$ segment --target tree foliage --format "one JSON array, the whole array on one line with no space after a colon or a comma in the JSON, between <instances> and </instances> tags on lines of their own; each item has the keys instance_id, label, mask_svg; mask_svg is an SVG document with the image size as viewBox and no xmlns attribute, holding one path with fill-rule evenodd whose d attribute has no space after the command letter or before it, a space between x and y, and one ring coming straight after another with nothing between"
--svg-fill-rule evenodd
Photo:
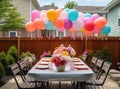
<instances>
[{"instance_id":1,"label":"tree foliage","mask_svg":"<svg viewBox=\"0 0 120 89\"><path fill-rule=\"evenodd\" d=\"M2 12L0 15L0 21L2 21L4 22L0 25L1 31L6 32L10 30L15 30L20 28L24 28L24 24L23 23L24 19L22 18L21 18L20 14L17 10L17 6L16 8L11 2L13 0L1 0L0 3L0 12Z\"/></svg>"},{"instance_id":2,"label":"tree foliage","mask_svg":"<svg viewBox=\"0 0 120 89\"><path fill-rule=\"evenodd\" d=\"M77 5L79 4L74 1L68 1L64 6L64 8L68 8L71 9L75 6L79 6Z\"/></svg>"}]
</instances>

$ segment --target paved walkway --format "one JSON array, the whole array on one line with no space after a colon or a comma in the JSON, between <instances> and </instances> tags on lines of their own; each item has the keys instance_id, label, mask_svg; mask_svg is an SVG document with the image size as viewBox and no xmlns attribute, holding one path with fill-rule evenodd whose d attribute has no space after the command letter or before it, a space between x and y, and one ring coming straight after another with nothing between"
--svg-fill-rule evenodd
<instances>
[{"instance_id":1,"label":"paved walkway","mask_svg":"<svg viewBox=\"0 0 120 89\"><path fill-rule=\"evenodd\" d=\"M107 80L104 85L104 89L120 89L120 88L117 83L118 82L111 80L108 76ZM11 78L6 84L1 87L0 88L1 89L18 89L16 84L13 78ZM62 89L73 89L73 87L72 87L70 82L62 82ZM58 89L58 82L54 82L50 85L50 89ZM20 83L22 83L21 79L19 78L21 77L17 77Z\"/></svg>"}]
</instances>

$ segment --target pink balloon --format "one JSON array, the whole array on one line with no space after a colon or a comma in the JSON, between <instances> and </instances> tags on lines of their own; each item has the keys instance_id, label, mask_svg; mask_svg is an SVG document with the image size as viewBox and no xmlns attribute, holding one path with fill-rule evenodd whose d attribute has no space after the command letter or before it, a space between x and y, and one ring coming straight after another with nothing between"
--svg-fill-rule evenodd
<instances>
[{"instance_id":1,"label":"pink balloon","mask_svg":"<svg viewBox=\"0 0 120 89\"><path fill-rule=\"evenodd\" d=\"M60 32L64 32L64 27L61 28L57 30Z\"/></svg>"},{"instance_id":2,"label":"pink balloon","mask_svg":"<svg viewBox=\"0 0 120 89\"><path fill-rule=\"evenodd\" d=\"M101 29L97 28L94 28L93 31L93 33L100 33Z\"/></svg>"},{"instance_id":3,"label":"pink balloon","mask_svg":"<svg viewBox=\"0 0 120 89\"><path fill-rule=\"evenodd\" d=\"M91 18L93 20L91 21L95 21L97 18L101 17L97 14L93 14Z\"/></svg>"},{"instance_id":4,"label":"pink balloon","mask_svg":"<svg viewBox=\"0 0 120 89\"><path fill-rule=\"evenodd\" d=\"M33 10L31 14L31 21L33 21L38 18L40 18L40 12L37 10Z\"/></svg>"},{"instance_id":5,"label":"pink balloon","mask_svg":"<svg viewBox=\"0 0 120 89\"><path fill-rule=\"evenodd\" d=\"M73 22L73 26L76 31L80 31L81 28L82 30L83 25L84 25L82 20L75 20L77 21Z\"/></svg>"},{"instance_id":6,"label":"pink balloon","mask_svg":"<svg viewBox=\"0 0 120 89\"><path fill-rule=\"evenodd\" d=\"M78 20L82 20L84 17L84 13L80 12L79 13Z\"/></svg>"},{"instance_id":7,"label":"pink balloon","mask_svg":"<svg viewBox=\"0 0 120 89\"><path fill-rule=\"evenodd\" d=\"M84 24L87 22L91 22L89 21L93 22L92 21L90 17L85 17L83 20Z\"/></svg>"},{"instance_id":8,"label":"pink balloon","mask_svg":"<svg viewBox=\"0 0 120 89\"><path fill-rule=\"evenodd\" d=\"M68 13L66 11L62 11L60 14L60 17L64 18L68 18Z\"/></svg>"},{"instance_id":9,"label":"pink balloon","mask_svg":"<svg viewBox=\"0 0 120 89\"><path fill-rule=\"evenodd\" d=\"M47 15L46 17L46 13L42 13L41 12L40 17L44 22L48 20Z\"/></svg>"}]
</instances>

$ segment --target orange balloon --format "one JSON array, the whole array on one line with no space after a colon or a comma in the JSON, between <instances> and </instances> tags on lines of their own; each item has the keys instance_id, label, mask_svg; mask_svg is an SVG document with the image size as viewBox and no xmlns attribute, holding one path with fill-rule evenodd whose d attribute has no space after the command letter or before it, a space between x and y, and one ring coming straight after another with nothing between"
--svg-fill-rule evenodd
<instances>
[{"instance_id":1,"label":"orange balloon","mask_svg":"<svg viewBox=\"0 0 120 89\"><path fill-rule=\"evenodd\" d=\"M26 23L25 27L28 32L34 32L35 30L35 28L33 22L29 21L31 22Z\"/></svg>"},{"instance_id":2,"label":"orange balloon","mask_svg":"<svg viewBox=\"0 0 120 89\"><path fill-rule=\"evenodd\" d=\"M57 10L51 9L47 11L47 16L50 21L55 21L53 20L57 19L58 15L56 11Z\"/></svg>"},{"instance_id":3,"label":"orange balloon","mask_svg":"<svg viewBox=\"0 0 120 89\"><path fill-rule=\"evenodd\" d=\"M62 28L64 25L64 19L60 17L58 18L54 21L54 25L58 28Z\"/></svg>"},{"instance_id":4,"label":"orange balloon","mask_svg":"<svg viewBox=\"0 0 120 89\"><path fill-rule=\"evenodd\" d=\"M44 21L40 18L37 19L33 22L34 26L37 30L43 30L44 28Z\"/></svg>"},{"instance_id":5,"label":"orange balloon","mask_svg":"<svg viewBox=\"0 0 120 89\"><path fill-rule=\"evenodd\" d=\"M56 11L59 17L61 15L59 14L63 11L60 7L60 9L56 9Z\"/></svg>"},{"instance_id":6,"label":"orange balloon","mask_svg":"<svg viewBox=\"0 0 120 89\"><path fill-rule=\"evenodd\" d=\"M95 28L100 28L100 29L104 27L105 26L107 22L106 18L102 17L100 17L94 21Z\"/></svg>"},{"instance_id":7,"label":"orange balloon","mask_svg":"<svg viewBox=\"0 0 120 89\"><path fill-rule=\"evenodd\" d=\"M76 31L75 30L73 26L69 31L72 33Z\"/></svg>"},{"instance_id":8,"label":"orange balloon","mask_svg":"<svg viewBox=\"0 0 120 89\"><path fill-rule=\"evenodd\" d=\"M87 36L91 34L92 32L93 31L84 30L85 35L87 35Z\"/></svg>"}]
</instances>

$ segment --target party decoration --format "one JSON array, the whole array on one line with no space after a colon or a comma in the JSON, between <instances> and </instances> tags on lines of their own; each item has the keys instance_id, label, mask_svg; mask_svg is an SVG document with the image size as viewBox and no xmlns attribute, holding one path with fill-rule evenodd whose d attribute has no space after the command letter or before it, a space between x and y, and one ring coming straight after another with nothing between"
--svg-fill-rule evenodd
<instances>
[{"instance_id":1,"label":"party decoration","mask_svg":"<svg viewBox=\"0 0 120 89\"><path fill-rule=\"evenodd\" d=\"M54 22L54 25L58 28L62 28L64 25L64 19L61 17L57 18Z\"/></svg>"},{"instance_id":2,"label":"party decoration","mask_svg":"<svg viewBox=\"0 0 120 89\"><path fill-rule=\"evenodd\" d=\"M86 13L85 12L84 17L90 17L93 16L89 13Z\"/></svg>"},{"instance_id":3,"label":"party decoration","mask_svg":"<svg viewBox=\"0 0 120 89\"><path fill-rule=\"evenodd\" d=\"M46 12L45 14L44 12L40 14L40 17L44 22L48 20L47 15L46 17Z\"/></svg>"},{"instance_id":4,"label":"party decoration","mask_svg":"<svg viewBox=\"0 0 120 89\"><path fill-rule=\"evenodd\" d=\"M34 32L35 30L34 24L30 21L31 22L26 23L25 27L28 32Z\"/></svg>"},{"instance_id":5,"label":"party decoration","mask_svg":"<svg viewBox=\"0 0 120 89\"><path fill-rule=\"evenodd\" d=\"M64 28L68 29L67 30L71 28L73 24L72 21L66 18L64 21Z\"/></svg>"},{"instance_id":6,"label":"party decoration","mask_svg":"<svg viewBox=\"0 0 120 89\"><path fill-rule=\"evenodd\" d=\"M64 27L61 28L57 30L60 32L64 32Z\"/></svg>"},{"instance_id":7,"label":"party decoration","mask_svg":"<svg viewBox=\"0 0 120 89\"><path fill-rule=\"evenodd\" d=\"M78 17L78 11L74 9L70 9L68 13L68 16L69 20L74 21L76 21Z\"/></svg>"},{"instance_id":8,"label":"party decoration","mask_svg":"<svg viewBox=\"0 0 120 89\"><path fill-rule=\"evenodd\" d=\"M60 13L64 10L60 9L56 9L56 11L58 15L59 17L60 15Z\"/></svg>"},{"instance_id":9,"label":"party decoration","mask_svg":"<svg viewBox=\"0 0 120 89\"><path fill-rule=\"evenodd\" d=\"M110 33L111 29L112 28L108 25L107 25L102 29L102 33L108 35L106 34Z\"/></svg>"},{"instance_id":10,"label":"party decoration","mask_svg":"<svg viewBox=\"0 0 120 89\"><path fill-rule=\"evenodd\" d=\"M65 18L67 18L68 14L67 12L63 10L60 14L60 17Z\"/></svg>"},{"instance_id":11,"label":"party decoration","mask_svg":"<svg viewBox=\"0 0 120 89\"><path fill-rule=\"evenodd\" d=\"M71 33L75 32L75 30L73 26L70 30L70 32L73 32Z\"/></svg>"},{"instance_id":12,"label":"party decoration","mask_svg":"<svg viewBox=\"0 0 120 89\"><path fill-rule=\"evenodd\" d=\"M98 34L102 33L103 34L107 35L111 31L111 27L109 25L105 25L107 24L107 19L105 17L101 17L100 15L96 13L92 14L87 12L88 13L79 12L75 9L71 9L67 8L63 9L59 8L58 9L54 10L56 9L42 10L43 11L33 10L31 13L31 18L29 22L25 24L25 27L28 32L34 32L36 30L45 30L43 29L52 30L58 30L60 32L64 32L64 30L69 30L66 33L66 34L70 32L73 33L77 31L78 32L80 32L87 36L88 35L93 34L93 35L97 33ZM80 35L79 33L78 35Z\"/></svg>"},{"instance_id":13,"label":"party decoration","mask_svg":"<svg viewBox=\"0 0 120 89\"><path fill-rule=\"evenodd\" d=\"M55 26L51 29L53 30L57 30L57 28Z\"/></svg>"},{"instance_id":14,"label":"party decoration","mask_svg":"<svg viewBox=\"0 0 120 89\"><path fill-rule=\"evenodd\" d=\"M44 21L40 18L37 19L33 22L35 29L40 30L44 30Z\"/></svg>"},{"instance_id":15,"label":"party decoration","mask_svg":"<svg viewBox=\"0 0 120 89\"><path fill-rule=\"evenodd\" d=\"M93 31L93 33L100 33L101 29L97 28L94 28Z\"/></svg>"},{"instance_id":16,"label":"party decoration","mask_svg":"<svg viewBox=\"0 0 120 89\"><path fill-rule=\"evenodd\" d=\"M107 21L104 17L101 17L97 18L94 22L96 28L103 28L107 22Z\"/></svg>"},{"instance_id":17,"label":"party decoration","mask_svg":"<svg viewBox=\"0 0 120 89\"><path fill-rule=\"evenodd\" d=\"M91 21L95 21L97 18L101 17L97 14L93 14L91 18L93 20Z\"/></svg>"},{"instance_id":18,"label":"party decoration","mask_svg":"<svg viewBox=\"0 0 120 89\"><path fill-rule=\"evenodd\" d=\"M87 21L84 25L86 29L86 30L91 31L94 29L94 23L91 21Z\"/></svg>"},{"instance_id":19,"label":"party decoration","mask_svg":"<svg viewBox=\"0 0 120 89\"><path fill-rule=\"evenodd\" d=\"M53 27L53 23L51 21L47 21L46 23L45 21L45 28L48 30L52 30Z\"/></svg>"},{"instance_id":20,"label":"party decoration","mask_svg":"<svg viewBox=\"0 0 120 89\"><path fill-rule=\"evenodd\" d=\"M33 21L38 18L40 18L40 12L37 10L33 10L31 14L31 21Z\"/></svg>"},{"instance_id":21,"label":"party decoration","mask_svg":"<svg viewBox=\"0 0 120 89\"><path fill-rule=\"evenodd\" d=\"M78 31L84 26L82 25L84 25L82 20L75 20L77 21L73 22L73 26L77 32Z\"/></svg>"},{"instance_id":22,"label":"party decoration","mask_svg":"<svg viewBox=\"0 0 120 89\"><path fill-rule=\"evenodd\" d=\"M68 12L70 9L69 8L65 8L64 11Z\"/></svg>"},{"instance_id":23,"label":"party decoration","mask_svg":"<svg viewBox=\"0 0 120 89\"><path fill-rule=\"evenodd\" d=\"M79 13L78 19L81 19L81 21L84 17L84 13L80 12Z\"/></svg>"},{"instance_id":24,"label":"party decoration","mask_svg":"<svg viewBox=\"0 0 120 89\"><path fill-rule=\"evenodd\" d=\"M52 21L56 19L57 19L58 14L57 14L56 10L52 9L51 9L47 11L47 16L50 21Z\"/></svg>"}]
</instances>

